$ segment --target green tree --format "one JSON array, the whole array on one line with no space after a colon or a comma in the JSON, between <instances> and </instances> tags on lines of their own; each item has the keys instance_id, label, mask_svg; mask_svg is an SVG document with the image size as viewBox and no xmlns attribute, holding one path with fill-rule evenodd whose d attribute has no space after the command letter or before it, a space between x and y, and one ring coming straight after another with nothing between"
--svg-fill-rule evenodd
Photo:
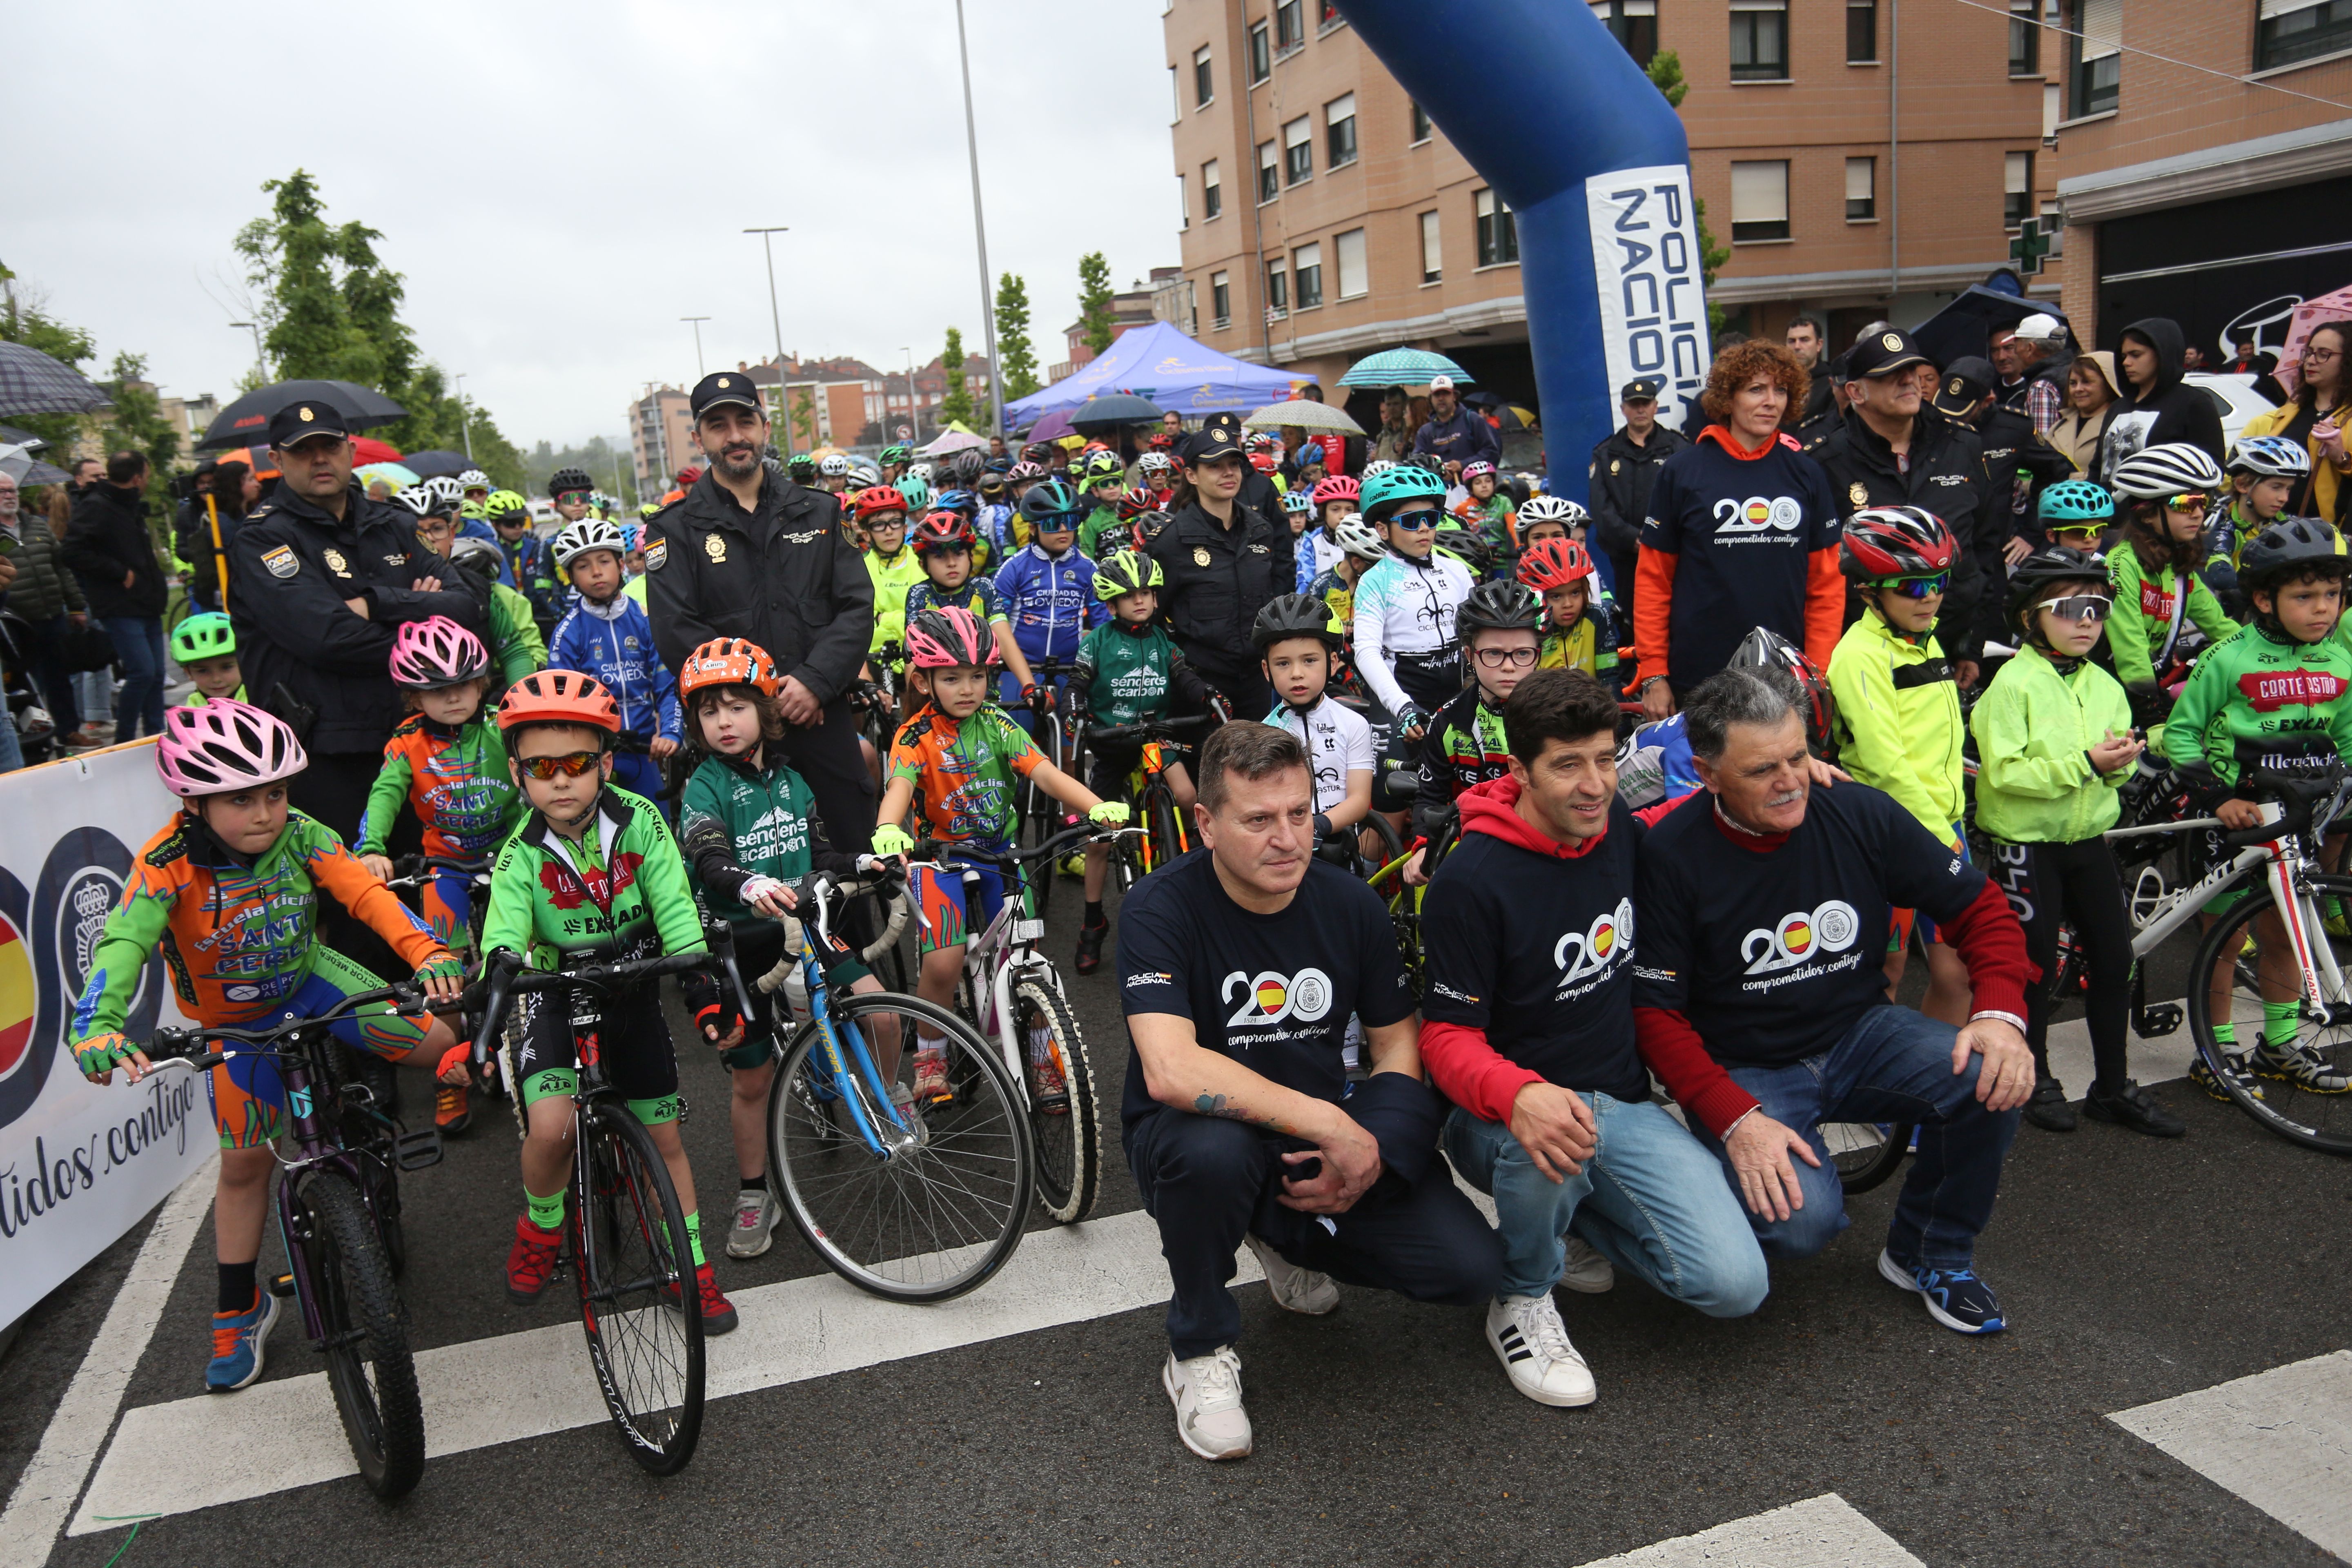
<instances>
[{"instance_id":1,"label":"green tree","mask_svg":"<svg viewBox=\"0 0 2352 1568\"><path fill-rule=\"evenodd\" d=\"M995 300L996 333L1003 379L1003 394L1007 402L1024 397L1039 389L1035 353L1030 335L1031 308L1024 277L1007 272L1002 275Z\"/></svg>"},{"instance_id":2,"label":"green tree","mask_svg":"<svg viewBox=\"0 0 2352 1568\"><path fill-rule=\"evenodd\" d=\"M813 451L816 444L818 419L813 387L803 385L794 395L791 414L791 423L796 437L795 450L802 453Z\"/></svg>"},{"instance_id":3,"label":"green tree","mask_svg":"<svg viewBox=\"0 0 2352 1568\"><path fill-rule=\"evenodd\" d=\"M169 481L180 447L180 437L162 414L157 390L144 379L148 364L144 356L119 352L111 363L110 378L100 384L114 405L104 416L103 438L109 452L128 449L142 452L149 463L148 496L157 505L151 511L151 523L168 518L173 503Z\"/></svg>"},{"instance_id":4,"label":"green tree","mask_svg":"<svg viewBox=\"0 0 2352 1568\"><path fill-rule=\"evenodd\" d=\"M77 370L95 354L94 342L87 331L62 322L47 314L38 297L27 297L16 283L16 275L0 264L0 340L30 347ZM49 442L47 456L62 466L73 441L83 426L83 416L70 414L10 415L5 422Z\"/></svg>"},{"instance_id":5,"label":"green tree","mask_svg":"<svg viewBox=\"0 0 2352 1568\"><path fill-rule=\"evenodd\" d=\"M1670 106L1678 109L1689 89L1676 51L1662 50L1654 55L1645 71ZM1711 292L1718 269L1730 258L1730 249L1718 244L1706 223L1705 203L1694 194L1694 212L1705 288ZM1727 313L1710 299L1708 308L1710 332L1721 332Z\"/></svg>"},{"instance_id":6,"label":"green tree","mask_svg":"<svg viewBox=\"0 0 2352 1568\"><path fill-rule=\"evenodd\" d=\"M547 494L549 479L561 468L577 468L589 474L598 489L618 495L627 508L634 510L637 500L627 453L600 435L581 445L569 445L559 450L542 439L524 459L530 494Z\"/></svg>"},{"instance_id":7,"label":"green tree","mask_svg":"<svg viewBox=\"0 0 2352 1568\"><path fill-rule=\"evenodd\" d=\"M1097 354L1108 350L1115 339L1111 304L1114 293L1107 260L1101 251L1081 256L1078 265L1080 319L1084 333L1083 341Z\"/></svg>"},{"instance_id":8,"label":"green tree","mask_svg":"<svg viewBox=\"0 0 2352 1568\"><path fill-rule=\"evenodd\" d=\"M963 374L965 359L960 330L951 326L947 331L941 363L947 384L945 394L936 414L941 427L953 421L971 429L974 415L971 398Z\"/></svg>"}]
</instances>

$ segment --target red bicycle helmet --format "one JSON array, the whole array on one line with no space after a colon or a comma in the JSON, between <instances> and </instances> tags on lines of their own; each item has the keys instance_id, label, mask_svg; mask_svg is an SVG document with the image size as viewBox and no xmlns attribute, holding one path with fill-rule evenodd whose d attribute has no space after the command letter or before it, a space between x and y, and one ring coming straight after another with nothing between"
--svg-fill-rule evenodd
<instances>
[{"instance_id":1,"label":"red bicycle helmet","mask_svg":"<svg viewBox=\"0 0 2352 1568\"><path fill-rule=\"evenodd\" d=\"M1517 575L1519 582L1541 594L1568 586L1593 574L1596 567L1586 547L1571 539L1543 539L1528 547L1517 563Z\"/></svg>"},{"instance_id":2,"label":"red bicycle helmet","mask_svg":"<svg viewBox=\"0 0 2352 1568\"><path fill-rule=\"evenodd\" d=\"M532 722L578 725L617 734L622 725L618 706L610 690L592 677L577 671L549 669L528 674L509 688L502 699L499 721L502 733Z\"/></svg>"},{"instance_id":3,"label":"red bicycle helmet","mask_svg":"<svg viewBox=\"0 0 2352 1568\"><path fill-rule=\"evenodd\" d=\"M690 651L678 673L678 692L681 702L687 702L700 689L727 685L747 685L772 698L777 694L782 682L772 659L762 648L746 638L712 638Z\"/></svg>"},{"instance_id":4,"label":"red bicycle helmet","mask_svg":"<svg viewBox=\"0 0 2352 1568\"><path fill-rule=\"evenodd\" d=\"M855 503L856 515L861 523L873 515L882 511L896 510L903 514L910 509L903 493L892 486L878 485L866 488L858 494Z\"/></svg>"},{"instance_id":5,"label":"red bicycle helmet","mask_svg":"<svg viewBox=\"0 0 2352 1568\"><path fill-rule=\"evenodd\" d=\"M971 521L958 511L935 510L927 515L909 535L909 542L919 554L934 550L972 550L976 544L977 535Z\"/></svg>"},{"instance_id":6,"label":"red bicycle helmet","mask_svg":"<svg viewBox=\"0 0 2352 1568\"><path fill-rule=\"evenodd\" d=\"M1129 522L1158 508L1158 500L1152 491L1141 487L1123 491L1117 503L1115 511L1120 521Z\"/></svg>"},{"instance_id":7,"label":"red bicycle helmet","mask_svg":"<svg viewBox=\"0 0 2352 1568\"><path fill-rule=\"evenodd\" d=\"M991 630L969 610L953 606L937 606L925 609L909 617L906 626L906 645L913 668L991 668L1002 658Z\"/></svg>"},{"instance_id":8,"label":"red bicycle helmet","mask_svg":"<svg viewBox=\"0 0 2352 1568\"><path fill-rule=\"evenodd\" d=\"M1725 668L1758 670L1780 669L1790 676L1803 691L1803 702L1800 710L1805 720L1808 743L1817 749L1827 746L1835 712L1834 699L1828 681L1799 647L1768 628L1759 626L1749 632L1738 646Z\"/></svg>"},{"instance_id":9,"label":"red bicycle helmet","mask_svg":"<svg viewBox=\"0 0 2352 1568\"><path fill-rule=\"evenodd\" d=\"M1360 487L1356 479L1344 475L1324 478L1313 487L1310 497L1312 503L1318 510L1335 500L1356 502L1360 500Z\"/></svg>"},{"instance_id":10,"label":"red bicycle helmet","mask_svg":"<svg viewBox=\"0 0 2352 1568\"><path fill-rule=\"evenodd\" d=\"M1847 578L1860 583L1948 572L1957 554L1953 538L1943 521L1922 509L1906 505L1857 510L1844 525L1840 552L1841 569Z\"/></svg>"}]
</instances>

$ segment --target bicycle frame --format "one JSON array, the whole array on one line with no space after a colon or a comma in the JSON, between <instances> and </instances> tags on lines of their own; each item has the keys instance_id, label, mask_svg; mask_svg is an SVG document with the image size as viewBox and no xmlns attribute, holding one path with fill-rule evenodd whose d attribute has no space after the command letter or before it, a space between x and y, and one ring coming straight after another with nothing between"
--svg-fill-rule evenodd
<instances>
[{"instance_id":1,"label":"bicycle frame","mask_svg":"<svg viewBox=\"0 0 2352 1568\"><path fill-rule=\"evenodd\" d=\"M817 944L803 940L800 959L812 1019L819 1029L831 1080L828 1091L847 1105L858 1134L877 1159L888 1161L919 1145L919 1136L911 1125L910 1117L891 1097L862 1031L847 1030L854 1043L844 1046L844 1033L829 1005L830 988L815 953ZM821 891L816 901L818 943L830 936L830 907ZM883 1108L890 1119L887 1130L877 1129L867 1110L867 1103Z\"/></svg>"}]
</instances>

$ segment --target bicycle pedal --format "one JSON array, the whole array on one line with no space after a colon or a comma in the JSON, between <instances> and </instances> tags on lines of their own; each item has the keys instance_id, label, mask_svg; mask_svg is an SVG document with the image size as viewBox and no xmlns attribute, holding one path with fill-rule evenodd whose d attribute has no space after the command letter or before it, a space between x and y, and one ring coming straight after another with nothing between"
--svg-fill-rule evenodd
<instances>
[{"instance_id":1,"label":"bicycle pedal","mask_svg":"<svg viewBox=\"0 0 2352 1568\"><path fill-rule=\"evenodd\" d=\"M289 1272L273 1276L268 1282L268 1289L272 1295L280 1299L292 1299L297 1291L293 1275Z\"/></svg>"},{"instance_id":2,"label":"bicycle pedal","mask_svg":"<svg viewBox=\"0 0 2352 1568\"><path fill-rule=\"evenodd\" d=\"M437 1128L427 1128L411 1132L404 1132L395 1136L392 1145L394 1163L400 1170L411 1172L427 1169L440 1163L444 1156L443 1139Z\"/></svg>"},{"instance_id":3,"label":"bicycle pedal","mask_svg":"<svg viewBox=\"0 0 2352 1568\"><path fill-rule=\"evenodd\" d=\"M2144 1038L2158 1038L2178 1032L2185 1020L2184 1009L2178 1004L2166 1003L2146 1005L2135 1024L2135 1030Z\"/></svg>"}]
</instances>

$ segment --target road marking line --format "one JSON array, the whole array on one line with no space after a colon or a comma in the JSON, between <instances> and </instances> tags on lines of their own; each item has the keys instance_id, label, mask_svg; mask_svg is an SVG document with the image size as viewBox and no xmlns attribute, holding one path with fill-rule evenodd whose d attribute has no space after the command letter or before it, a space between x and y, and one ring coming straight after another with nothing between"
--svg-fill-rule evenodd
<instances>
[{"instance_id":1,"label":"road marking line","mask_svg":"<svg viewBox=\"0 0 2352 1568\"><path fill-rule=\"evenodd\" d=\"M0 1517L0 1568L42 1568L114 1422L122 1394L168 1302L169 1294L212 1200L216 1153L193 1173L170 1194L127 1274L84 1358Z\"/></svg>"},{"instance_id":2,"label":"road marking line","mask_svg":"<svg viewBox=\"0 0 2352 1568\"><path fill-rule=\"evenodd\" d=\"M1079 1226L1031 1233L1003 1272L973 1293L936 1307L892 1303L862 1292L831 1273L742 1290L732 1298L743 1319L735 1333L708 1342L707 1396L709 1400L1163 1304L1171 1289L1153 1220L1134 1211ZM265 1382L231 1396L202 1395L128 1411L68 1532L77 1536L116 1527L98 1515L173 1514L266 1495L357 1473L323 1373ZM416 1357L430 1456L440 1457L607 1421L575 1321L426 1352ZM236 1465L181 1464L173 1456L236 1454ZM1263 1278L1253 1258L1243 1251L1236 1284ZM725 1441L723 1433L706 1426L706 1440Z\"/></svg>"},{"instance_id":3,"label":"road marking line","mask_svg":"<svg viewBox=\"0 0 2352 1568\"><path fill-rule=\"evenodd\" d=\"M2352 1351L2340 1351L2111 1415L2110 1419L2340 1558L2352 1554Z\"/></svg>"},{"instance_id":4,"label":"road marking line","mask_svg":"<svg viewBox=\"0 0 2352 1568\"><path fill-rule=\"evenodd\" d=\"M1834 1492L1586 1564L1583 1568L1925 1568L1924 1563Z\"/></svg>"},{"instance_id":5,"label":"road marking line","mask_svg":"<svg viewBox=\"0 0 2352 1568\"><path fill-rule=\"evenodd\" d=\"M2172 1035L2149 1041L2127 1027L2126 1065L2132 1077L2145 1087L2184 1078L2198 1055L2192 1032L2186 1022ZM2086 1020L2078 1018L2051 1025L2046 1038L2052 1072L2063 1082L2069 1100L2081 1100L2087 1092L2095 1074ZM2251 1004L2243 1009L2257 1025L2261 1017L2259 1005ZM2186 1000L2177 999L2186 1011Z\"/></svg>"}]
</instances>

